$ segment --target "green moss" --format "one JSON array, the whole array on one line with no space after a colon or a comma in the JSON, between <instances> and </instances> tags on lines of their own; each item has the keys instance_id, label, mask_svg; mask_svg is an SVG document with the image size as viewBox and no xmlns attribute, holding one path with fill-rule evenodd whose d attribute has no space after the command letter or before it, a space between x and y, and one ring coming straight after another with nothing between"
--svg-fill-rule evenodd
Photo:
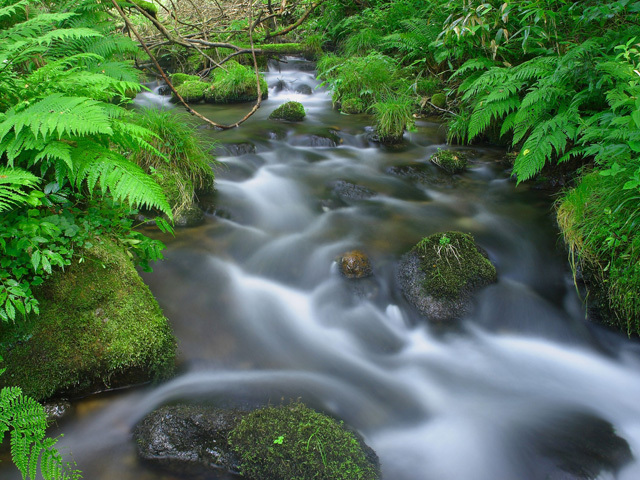
<instances>
[{"instance_id":1,"label":"green moss","mask_svg":"<svg viewBox=\"0 0 640 480\"><path fill-rule=\"evenodd\" d=\"M380 477L376 463L369 460L362 446L353 434L344 429L342 424L327 416L314 411L299 402L285 406L264 408L253 412L246 416L232 432L229 438L230 444L240 458L242 475L255 480L307 480L311 479L326 480L372 480Z\"/></svg>"},{"instance_id":2,"label":"green moss","mask_svg":"<svg viewBox=\"0 0 640 480\"><path fill-rule=\"evenodd\" d=\"M63 272L56 273L36 294L40 304L40 316L28 319L28 332L21 332L27 340L8 345L4 340L14 336L10 326L1 332L5 349L2 353L7 370L0 380L2 385L18 385L27 394L39 400L66 393L80 394L115 386L168 377L173 371L175 359L175 341L168 323L148 288L142 281L124 250L110 241L96 239L95 244Z\"/></svg>"},{"instance_id":3,"label":"green moss","mask_svg":"<svg viewBox=\"0 0 640 480\"><path fill-rule=\"evenodd\" d=\"M290 55L304 53L306 49L305 46L300 43L282 43L280 44L266 44L258 45L254 48L261 50L263 55Z\"/></svg>"},{"instance_id":4,"label":"green moss","mask_svg":"<svg viewBox=\"0 0 640 480\"><path fill-rule=\"evenodd\" d=\"M175 73L171 75L171 81L175 88L183 84L188 81L200 81L200 77L196 75L191 75L183 73Z\"/></svg>"},{"instance_id":5,"label":"green moss","mask_svg":"<svg viewBox=\"0 0 640 480\"><path fill-rule=\"evenodd\" d=\"M423 285L425 292L429 295L441 298L458 298L463 290L495 281L497 275L495 268L486 256L479 251L472 236L460 232L451 231L443 233L438 233L422 239L413 249L420 256L422 269L427 277Z\"/></svg>"},{"instance_id":6,"label":"green moss","mask_svg":"<svg viewBox=\"0 0 640 480\"><path fill-rule=\"evenodd\" d=\"M366 108L365 104L361 99L357 98L347 98L341 102L341 112L347 114L360 114L365 112Z\"/></svg>"},{"instance_id":7,"label":"green moss","mask_svg":"<svg viewBox=\"0 0 640 480\"><path fill-rule=\"evenodd\" d=\"M120 0L118 3L122 6L130 6L131 4L136 5L149 14L153 17L156 17L158 10L157 6L151 2L144 0L128 0L124 1Z\"/></svg>"},{"instance_id":8,"label":"green moss","mask_svg":"<svg viewBox=\"0 0 640 480\"><path fill-rule=\"evenodd\" d=\"M222 68L218 68L213 71L212 78L212 83L209 88L205 91L205 99L210 102L215 103L235 103L255 101L257 98L257 89L255 72L252 68L241 65L237 62L232 60L224 64ZM260 86L262 98L266 98L268 94L268 86L264 77L260 74Z\"/></svg>"},{"instance_id":9,"label":"green moss","mask_svg":"<svg viewBox=\"0 0 640 480\"><path fill-rule=\"evenodd\" d=\"M205 91L210 87L210 84L199 80L193 80L189 81L186 81L177 87L176 86L176 91L183 97L186 102L198 102L204 99L205 95Z\"/></svg>"},{"instance_id":10,"label":"green moss","mask_svg":"<svg viewBox=\"0 0 640 480\"><path fill-rule=\"evenodd\" d=\"M293 122L297 122L303 120L306 114L304 107L300 102L291 101L283 104L278 107L269 115L269 119L282 120Z\"/></svg>"},{"instance_id":11,"label":"green moss","mask_svg":"<svg viewBox=\"0 0 640 480\"><path fill-rule=\"evenodd\" d=\"M432 162L447 172L451 174L459 173L465 170L467 165L467 158L465 154L461 152L457 152L450 150L445 150L437 149L439 150L430 157L430 161Z\"/></svg>"},{"instance_id":12,"label":"green moss","mask_svg":"<svg viewBox=\"0 0 640 480\"><path fill-rule=\"evenodd\" d=\"M446 95L443 93L436 93L431 96L431 103L437 107L442 108L446 107Z\"/></svg>"}]
</instances>

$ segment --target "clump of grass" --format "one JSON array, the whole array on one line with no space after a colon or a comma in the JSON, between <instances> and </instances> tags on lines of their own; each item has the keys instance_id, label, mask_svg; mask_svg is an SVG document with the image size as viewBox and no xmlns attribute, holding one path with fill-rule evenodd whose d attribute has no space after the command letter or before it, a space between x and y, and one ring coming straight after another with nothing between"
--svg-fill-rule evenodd
<instances>
[{"instance_id":1,"label":"clump of grass","mask_svg":"<svg viewBox=\"0 0 640 480\"><path fill-rule=\"evenodd\" d=\"M278 107L269 115L269 119L283 120L287 121L294 122L302 121L306 115L304 107L300 102L291 101L283 104Z\"/></svg>"},{"instance_id":2,"label":"clump of grass","mask_svg":"<svg viewBox=\"0 0 640 480\"><path fill-rule=\"evenodd\" d=\"M615 175L602 174L595 172L585 175L578 186L565 194L557 203L557 219L566 243L569 247L571 262L575 272L578 266L582 266L583 271L595 281L592 289L600 304L608 309L611 314L608 322L630 335L640 335L640 238L637 234L640 223L640 190L635 176L640 168L640 159L630 160L626 168ZM632 185L635 177L636 185Z\"/></svg>"},{"instance_id":3,"label":"clump of grass","mask_svg":"<svg viewBox=\"0 0 640 480\"><path fill-rule=\"evenodd\" d=\"M430 161L444 170L448 173L451 174L459 173L465 170L467 165L467 156L462 152L458 152L450 150L445 150L439 149L430 157Z\"/></svg>"},{"instance_id":4,"label":"clump of grass","mask_svg":"<svg viewBox=\"0 0 640 480\"><path fill-rule=\"evenodd\" d=\"M242 475L255 480L306 480L310 479L327 480L373 480L381 478L377 462L369 459L361 444L352 433L347 431L340 422L306 407L303 403L297 402L289 405L259 409L245 416L229 437L230 444L240 459L240 468Z\"/></svg>"},{"instance_id":5,"label":"clump of grass","mask_svg":"<svg viewBox=\"0 0 640 480\"><path fill-rule=\"evenodd\" d=\"M213 189L214 174L210 164L214 161L209 152L214 147L213 142L207 140L197 134L188 115L171 111L154 109L145 109L140 111L137 117L137 123L151 131L157 136L149 141L155 150L142 150L132 159L148 172L154 175L157 181L163 188L173 210L174 216L178 215L191 205L197 190L209 190Z\"/></svg>"},{"instance_id":6,"label":"clump of grass","mask_svg":"<svg viewBox=\"0 0 640 480\"><path fill-rule=\"evenodd\" d=\"M382 39L379 29L364 28L349 35L342 45L342 52L346 57L357 56L364 56L373 51L376 51L380 46Z\"/></svg>"},{"instance_id":7,"label":"clump of grass","mask_svg":"<svg viewBox=\"0 0 640 480\"><path fill-rule=\"evenodd\" d=\"M256 76L252 68L244 66L233 60L231 60L221 67L214 70L212 76L212 83L206 91L205 96L206 100L217 103L233 103L253 101L258 97L257 91ZM263 99L267 97L268 91L268 86L262 75L260 75L260 87Z\"/></svg>"},{"instance_id":8,"label":"clump of grass","mask_svg":"<svg viewBox=\"0 0 640 480\"><path fill-rule=\"evenodd\" d=\"M374 113L376 132L381 142L386 143L397 143L401 141L405 129L413 127L414 122L412 104L411 100L405 97L401 97L376 103L370 108Z\"/></svg>"},{"instance_id":9,"label":"clump of grass","mask_svg":"<svg viewBox=\"0 0 640 480\"><path fill-rule=\"evenodd\" d=\"M197 82L195 81L200 81L200 77L196 75L191 75L183 73L178 72L171 75L171 81L174 87L178 87L188 81Z\"/></svg>"}]
</instances>

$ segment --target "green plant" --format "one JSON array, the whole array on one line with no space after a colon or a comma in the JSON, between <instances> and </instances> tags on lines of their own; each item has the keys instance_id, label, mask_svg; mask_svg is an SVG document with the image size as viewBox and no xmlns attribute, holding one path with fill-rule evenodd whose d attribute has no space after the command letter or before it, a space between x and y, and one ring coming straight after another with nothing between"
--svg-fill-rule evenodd
<instances>
[{"instance_id":1,"label":"green plant","mask_svg":"<svg viewBox=\"0 0 640 480\"><path fill-rule=\"evenodd\" d=\"M430 157L430 161L447 172L451 174L459 173L465 170L467 163L467 156L462 152L458 152L450 150L445 150L439 149Z\"/></svg>"},{"instance_id":2,"label":"green plant","mask_svg":"<svg viewBox=\"0 0 640 480\"><path fill-rule=\"evenodd\" d=\"M144 150L133 155L132 160L153 176L162 187L171 205L174 216L179 216L185 208L192 204L196 191L212 190L215 175L210 164L214 162L211 152L215 144L209 141L195 130L190 116L172 111L153 109L141 109L135 123L156 134L150 142L154 149Z\"/></svg>"},{"instance_id":3,"label":"green plant","mask_svg":"<svg viewBox=\"0 0 640 480\"><path fill-rule=\"evenodd\" d=\"M12 461L21 473L23 478L36 479L39 472L44 480L54 480L81 479L81 472L74 468L75 464L63 461L62 457L55 447L58 439L46 438L47 417L43 406L30 397L23 394L19 387L5 387L0 390L0 443L4 442L5 434L9 433L10 439ZM5 371L1 370L0 375Z\"/></svg>"},{"instance_id":4,"label":"green plant","mask_svg":"<svg viewBox=\"0 0 640 480\"><path fill-rule=\"evenodd\" d=\"M304 480L312 478L320 479L369 480L379 478L378 468L368 460L362 446L353 434L344 429L341 423L310 409L298 401L292 404L278 407L267 407L252 412L245 417L229 436L229 442L241 461L240 469L243 475L256 480Z\"/></svg>"},{"instance_id":5,"label":"green plant","mask_svg":"<svg viewBox=\"0 0 640 480\"><path fill-rule=\"evenodd\" d=\"M413 127L414 122L412 114L413 108L411 99L404 97L400 97L376 103L372 105L371 110L373 109L376 126L376 133L383 142L395 143L401 140L405 129Z\"/></svg>"},{"instance_id":6,"label":"green plant","mask_svg":"<svg viewBox=\"0 0 640 480\"><path fill-rule=\"evenodd\" d=\"M213 71L212 78L212 83L209 89L205 93L205 98L209 101L220 103L226 103L250 101L256 100L258 95L257 90L256 74L253 69L239 64L238 62L232 60ZM268 91L268 85L261 74L259 77L260 88L262 96L266 98Z\"/></svg>"}]
</instances>

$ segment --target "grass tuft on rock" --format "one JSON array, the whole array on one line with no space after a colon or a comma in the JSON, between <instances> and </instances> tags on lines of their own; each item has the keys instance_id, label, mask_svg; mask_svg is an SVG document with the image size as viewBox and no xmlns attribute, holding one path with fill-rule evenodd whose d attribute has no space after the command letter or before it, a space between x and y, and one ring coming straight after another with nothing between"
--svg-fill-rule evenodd
<instances>
[{"instance_id":1,"label":"grass tuft on rock","mask_svg":"<svg viewBox=\"0 0 640 480\"><path fill-rule=\"evenodd\" d=\"M462 173L467 167L467 158L464 153L455 151L438 149L439 150L430 157L430 161L450 174Z\"/></svg>"},{"instance_id":2,"label":"grass tuft on rock","mask_svg":"<svg viewBox=\"0 0 640 480\"><path fill-rule=\"evenodd\" d=\"M254 101L258 99L256 76L253 68L244 66L233 60L231 60L221 67L214 70L212 76L212 84L209 85L205 93L205 98L208 102L225 104L228 103L237 103ZM268 86L263 76L259 74L259 79L262 98L267 98L268 92Z\"/></svg>"},{"instance_id":3,"label":"grass tuft on rock","mask_svg":"<svg viewBox=\"0 0 640 480\"><path fill-rule=\"evenodd\" d=\"M53 277L37 290L36 295L40 303L40 316L28 318L26 326L18 324L4 326L2 334L2 352L7 370L0 378L0 386L14 385L21 387L24 393L38 400L61 395L82 395L114 387L168 378L173 372L175 360L175 341L168 323L151 293L138 274L123 248L110 241L96 239L95 244L86 250L64 271L56 272ZM13 343L10 338L21 338Z\"/></svg>"},{"instance_id":4,"label":"grass tuft on rock","mask_svg":"<svg viewBox=\"0 0 640 480\"><path fill-rule=\"evenodd\" d=\"M486 256L478 249L472 236L464 233L453 231L438 233L422 239L413 249L420 256L422 270L427 274L423 286L426 293L435 297L457 299L463 291L473 289L478 285L482 285L496 281L497 276L496 269Z\"/></svg>"},{"instance_id":5,"label":"grass tuft on rock","mask_svg":"<svg viewBox=\"0 0 640 480\"><path fill-rule=\"evenodd\" d=\"M269 119L278 120L283 120L291 122L295 122L302 121L306 115L304 107L300 102L291 101L283 104L278 107L269 115Z\"/></svg>"},{"instance_id":6,"label":"grass tuft on rock","mask_svg":"<svg viewBox=\"0 0 640 480\"><path fill-rule=\"evenodd\" d=\"M374 480L380 477L377 460L372 460L354 434L346 430L341 423L298 402L286 406L268 407L249 413L232 432L229 438L229 442L241 461L241 474L253 480L307 480L311 479L324 480Z\"/></svg>"},{"instance_id":7,"label":"grass tuft on rock","mask_svg":"<svg viewBox=\"0 0 640 480\"><path fill-rule=\"evenodd\" d=\"M198 102L202 101L205 97L205 92L210 86L210 84L199 80L188 80L183 83L175 88L177 92L181 95L186 102Z\"/></svg>"},{"instance_id":8,"label":"grass tuft on rock","mask_svg":"<svg viewBox=\"0 0 640 480\"><path fill-rule=\"evenodd\" d=\"M196 75L192 75L178 72L171 75L171 81L174 87L178 87L188 81L196 82L194 81L200 81L200 77Z\"/></svg>"}]
</instances>

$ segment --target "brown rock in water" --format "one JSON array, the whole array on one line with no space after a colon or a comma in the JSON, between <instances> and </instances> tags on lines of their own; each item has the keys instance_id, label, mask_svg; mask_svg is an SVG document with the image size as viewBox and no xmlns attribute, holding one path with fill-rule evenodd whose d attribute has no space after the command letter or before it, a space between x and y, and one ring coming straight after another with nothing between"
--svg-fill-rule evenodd
<instances>
[{"instance_id":1,"label":"brown rock in water","mask_svg":"<svg viewBox=\"0 0 640 480\"><path fill-rule=\"evenodd\" d=\"M359 250L354 250L344 253L339 260L340 272L347 278L363 278L372 275L372 270L370 262L366 254Z\"/></svg>"}]
</instances>

